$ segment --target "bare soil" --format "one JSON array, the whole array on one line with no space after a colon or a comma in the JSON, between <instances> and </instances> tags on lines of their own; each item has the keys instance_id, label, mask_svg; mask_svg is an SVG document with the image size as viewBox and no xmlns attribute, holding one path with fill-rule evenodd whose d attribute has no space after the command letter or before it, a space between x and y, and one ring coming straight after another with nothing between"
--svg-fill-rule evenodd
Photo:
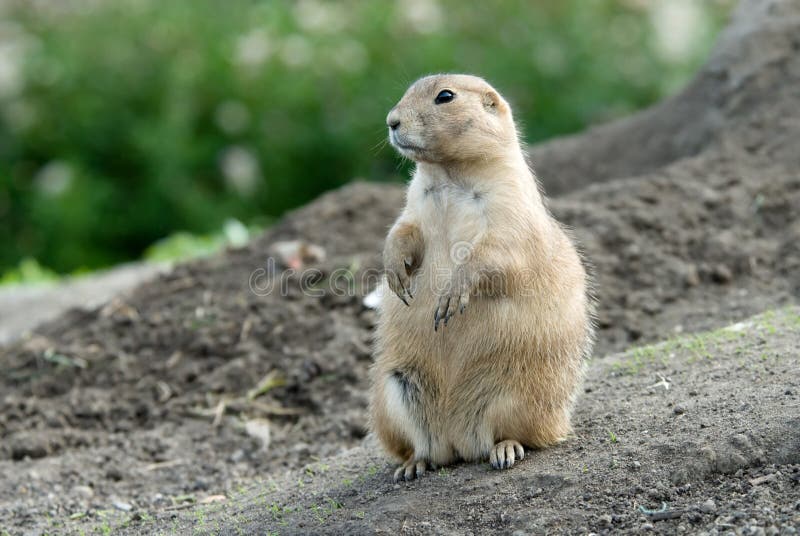
<instances>
[{"instance_id":1,"label":"bare soil","mask_svg":"<svg viewBox=\"0 0 800 536\"><path fill-rule=\"evenodd\" d=\"M545 451L529 451L525 460L507 472L492 470L488 464L463 464L434 471L411 483L392 484L385 460L372 440L337 457L310 464L283 477L268 477L227 502L210 505L182 517L165 516L138 525L136 530L195 531L224 534L574 534L623 532L789 534L800 525L800 422L799 369L800 307L765 314L727 329L675 339L593 362L577 414L575 436L562 445Z\"/></svg>"},{"instance_id":2,"label":"bare soil","mask_svg":"<svg viewBox=\"0 0 800 536\"><path fill-rule=\"evenodd\" d=\"M572 228L593 268L599 305L598 341L590 377L576 414L576 435L559 448L531 453L523 464L505 473L490 472L487 465L459 466L398 488L390 482L391 468L365 436L367 373L375 314L361 303L373 284L385 232L404 202L401 186L354 183L292 213L247 247L182 265L99 307L74 309L0 351L0 527L11 534L129 531L133 533L342 533L405 532L413 534L607 532L650 530L792 534L799 521L800 386L798 310L786 309L737 330L619 354L622 350L718 327L800 301L800 36L800 4L786 1L745 1L702 74L702 92L693 84L669 106L661 106L625 121L657 126L630 133L622 122L532 150L545 187L561 193L549 202L556 217ZM266 266L271 244L285 239L301 239L325 247L328 259L313 264L314 272L286 277L284 291L254 292L250 280ZM689 148L652 156L652 164L608 164L674 143L675 127L682 131L714 132ZM715 113L703 114L709 94L716 96ZM194 504L218 495L228 498L221 503ZM615 139L608 152L588 150ZM346 282L348 293L332 289Z\"/></svg>"}]
</instances>

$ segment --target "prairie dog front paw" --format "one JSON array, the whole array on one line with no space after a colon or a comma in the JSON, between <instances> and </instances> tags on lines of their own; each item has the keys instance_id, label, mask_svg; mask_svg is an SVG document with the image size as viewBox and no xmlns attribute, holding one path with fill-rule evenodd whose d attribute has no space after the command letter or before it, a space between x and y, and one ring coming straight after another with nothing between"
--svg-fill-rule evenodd
<instances>
[{"instance_id":1,"label":"prairie dog front paw","mask_svg":"<svg viewBox=\"0 0 800 536\"><path fill-rule=\"evenodd\" d=\"M452 277L446 286L440 293L436 308L434 314L434 330L438 331L439 325L442 321L446 327L451 317L457 312L463 314L469 302L472 286L466 270L460 267L455 270Z\"/></svg>"},{"instance_id":2,"label":"prairie dog front paw","mask_svg":"<svg viewBox=\"0 0 800 536\"><path fill-rule=\"evenodd\" d=\"M390 289L408 306L408 299L414 298L411 291L411 277L422 262L422 237L418 227L410 223L399 224L390 232L385 245L383 255L385 275Z\"/></svg>"}]
</instances>

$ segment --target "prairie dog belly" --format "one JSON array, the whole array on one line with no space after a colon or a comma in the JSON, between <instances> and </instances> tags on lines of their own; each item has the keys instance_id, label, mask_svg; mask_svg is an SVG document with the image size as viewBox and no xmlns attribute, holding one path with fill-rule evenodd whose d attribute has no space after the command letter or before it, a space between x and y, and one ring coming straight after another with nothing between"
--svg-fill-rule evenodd
<instances>
[{"instance_id":1,"label":"prairie dog belly","mask_svg":"<svg viewBox=\"0 0 800 536\"><path fill-rule=\"evenodd\" d=\"M422 233L425 240L425 249L421 275L425 275L432 282L442 279L452 272L457 265L470 261L476 245L489 233L489 223L487 213L487 196L476 189L452 184L440 184L430 181L420 181L419 185L413 184L409 197L409 202L419 217Z\"/></svg>"}]
</instances>

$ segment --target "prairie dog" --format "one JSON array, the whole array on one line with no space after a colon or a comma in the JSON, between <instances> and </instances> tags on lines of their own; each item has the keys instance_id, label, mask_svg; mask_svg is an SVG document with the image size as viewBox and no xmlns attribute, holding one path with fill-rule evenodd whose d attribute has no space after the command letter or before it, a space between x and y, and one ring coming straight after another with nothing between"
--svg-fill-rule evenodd
<instances>
[{"instance_id":1,"label":"prairie dog","mask_svg":"<svg viewBox=\"0 0 800 536\"><path fill-rule=\"evenodd\" d=\"M389 232L384 248L385 288L376 334L376 359L371 371L371 427L388 453L402 462L394 478L411 480L433 467L460 460L473 461L489 459L494 468L508 468L524 456L524 447L542 448L562 441L570 431L570 416L593 339L592 305L585 270L571 240L545 208L535 177L525 161L509 104L483 79L467 75L432 75L416 81L387 116L390 141L401 154L417 162L402 213Z\"/></svg>"}]
</instances>

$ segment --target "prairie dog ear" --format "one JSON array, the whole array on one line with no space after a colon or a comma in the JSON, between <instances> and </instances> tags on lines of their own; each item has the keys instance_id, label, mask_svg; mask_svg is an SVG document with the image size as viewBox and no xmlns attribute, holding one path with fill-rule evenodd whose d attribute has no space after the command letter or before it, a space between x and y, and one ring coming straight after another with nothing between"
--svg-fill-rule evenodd
<instances>
[{"instance_id":1,"label":"prairie dog ear","mask_svg":"<svg viewBox=\"0 0 800 536\"><path fill-rule=\"evenodd\" d=\"M482 102L487 111L494 114L500 113L506 109L506 105L504 101L496 91L489 89L484 92L482 96Z\"/></svg>"}]
</instances>

